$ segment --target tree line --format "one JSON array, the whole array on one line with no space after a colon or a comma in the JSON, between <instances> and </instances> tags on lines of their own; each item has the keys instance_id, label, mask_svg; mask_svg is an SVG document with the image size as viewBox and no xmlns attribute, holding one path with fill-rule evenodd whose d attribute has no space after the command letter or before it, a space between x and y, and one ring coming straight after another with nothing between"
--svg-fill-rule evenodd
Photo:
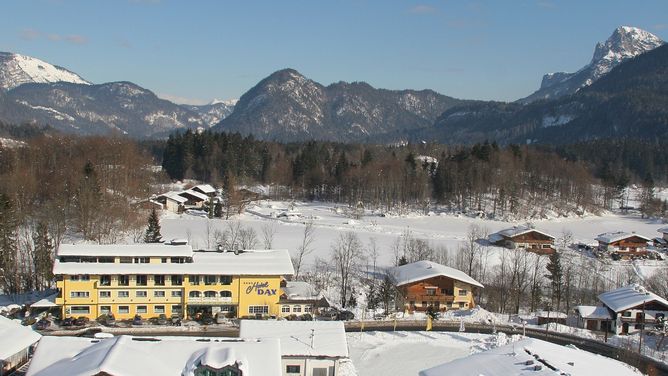
<instances>
[{"instance_id":1,"label":"tree line","mask_svg":"<svg viewBox=\"0 0 668 376\"><path fill-rule=\"evenodd\" d=\"M285 144L256 140L251 136L243 137L238 134L187 131L170 136L163 146L154 142L149 146L162 160L162 166L170 178L177 180L189 178L210 182L222 187L230 179L239 184L269 184L272 198L283 199L326 200L387 210L431 210L435 206L461 212L475 212L492 217L540 217L549 212L580 213L623 205L625 188L635 181L646 188L643 209L650 216L666 216L666 203L656 199L653 189L656 184L666 181L665 171L658 173L660 166L667 167L668 163L655 146L648 152L639 152L651 167L652 176L640 176L631 171L643 172L650 167L634 169L639 162L638 158L611 157L609 161L586 156L583 147L561 148L557 149L530 145L514 145L502 146L486 142L469 146L452 146L429 143L402 145L347 144L315 141ZM592 143L613 155L618 148L617 144Z\"/></svg>"},{"instance_id":2,"label":"tree line","mask_svg":"<svg viewBox=\"0 0 668 376\"><path fill-rule=\"evenodd\" d=\"M50 287L52 282L51 272L55 247L65 239L81 239L101 243L114 243L129 236L141 240L146 221L145 216L136 210L135 203L148 197L153 177L150 171L151 159L135 142L124 138L106 137L85 137L46 136L27 139L20 147L0 147L0 289L8 293L16 293Z\"/></svg>"}]
</instances>

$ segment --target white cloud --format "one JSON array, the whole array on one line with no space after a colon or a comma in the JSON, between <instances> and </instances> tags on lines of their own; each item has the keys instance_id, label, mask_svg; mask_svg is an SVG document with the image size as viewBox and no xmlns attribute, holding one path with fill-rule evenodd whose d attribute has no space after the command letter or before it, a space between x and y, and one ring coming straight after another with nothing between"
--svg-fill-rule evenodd
<instances>
[{"instance_id":1,"label":"white cloud","mask_svg":"<svg viewBox=\"0 0 668 376\"><path fill-rule=\"evenodd\" d=\"M414 6L409 9L409 12L415 14L432 14L437 12L436 8L430 5L423 4L419 4Z\"/></svg>"},{"instance_id":2,"label":"white cloud","mask_svg":"<svg viewBox=\"0 0 668 376\"><path fill-rule=\"evenodd\" d=\"M211 102L210 100L205 100L197 98L192 98L175 95L170 94L166 93L155 93L160 98L171 101L171 102L179 104L194 105L202 105L207 104Z\"/></svg>"},{"instance_id":3,"label":"white cloud","mask_svg":"<svg viewBox=\"0 0 668 376\"><path fill-rule=\"evenodd\" d=\"M39 39L44 38L49 41L54 42L61 42L63 41L74 44L81 45L88 43L88 38L85 36L77 34L64 35L56 33L44 33L38 30L31 28L24 28L20 33L20 37L25 40L35 40Z\"/></svg>"}]
</instances>

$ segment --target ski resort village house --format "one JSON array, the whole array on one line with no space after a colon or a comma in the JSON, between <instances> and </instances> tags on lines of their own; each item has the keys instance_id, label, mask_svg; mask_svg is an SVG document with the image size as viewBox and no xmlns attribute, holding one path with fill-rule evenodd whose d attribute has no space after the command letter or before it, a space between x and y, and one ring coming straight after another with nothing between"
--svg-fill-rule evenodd
<instances>
[{"instance_id":1,"label":"ski resort village house","mask_svg":"<svg viewBox=\"0 0 668 376\"><path fill-rule=\"evenodd\" d=\"M190 189L192 190L205 195L210 198L215 197L216 195L216 189L212 186L209 184L202 184L194 186Z\"/></svg>"},{"instance_id":2,"label":"ski resort village house","mask_svg":"<svg viewBox=\"0 0 668 376\"><path fill-rule=\"evenodd\" d=\"M444 311L454 309L472 309L475 305L472 291L476 288L483 288L483 285L462 271L429 261L419 261L408 264L391 268L388 272L400 292L400 305L410 312L428 310L430 306L434 311Z\"/></svg>"},{"instance_id":3,"label":"ski resort village house","mask_svg":"<svg viewBox=\"0 0 668 376\"><path fill-rule=\"evenodd\" d=\"M659 228L657 231L662 234L662 235L663 236L654 238L653 241L655 246L663 248L668 248L668 227L663 227L665 228Z\"/></svg>"},{"instance_id":4,"label":"ski resort village house","mask_svg":"<svg viewBox=\"0 0 668 376\"><path fill-rule=\"evenodd\" d=\"M42 339L30 364L27 375L34 376L89 375L113 375L134 376L157 375L206 376L281 376L280 342L276 339L246 340L233 338L217 339L199 339L191 337L181 337L141 338L122 336L104 339L94 339L78 337L63 337L49 336Z\"/></svg>"},{"instance_id":5,"label":"ski resort village house","mask_svg":"<svg viewBox=\"0 0 668 376\"><path fill-rule=\"evenodd\" d=\"M493 244L511 249L522 248L538 254L551 254L555 251L554 246L554 242L555 238L551 235L542 231L524 226L516 226L512 228L502 230L489 236L488 240Z\"/></svg>"},{"instance_id":6,"label":"ski resort village house","mask_svg":"<svg viewBox=\"0 0 668 376\"><path fill-rule=\"evenodd\" d=\"M180 213L184 211L186 202L188 201L188 199L179 195L177 192L167 192L162 194L155 197L154 201L162 204L164 209L176 213Z\"/></svg>"},{"instance_id":7,"label":"ski resort village house","mask_svg":"<svg viewBox=\"0 0 668 376\"><path fill-rule=\"evenodd\" d=\"M242 320L240 324L240 337L249 339L254 338L259 338L263 339L276 338L280 339L280 346L283 376L340 376L341 361L349 358L346 333L342 321L278 321Z\"/></svg>"},{"instance_id":8,"label":"ski resort village house","mask_svg":"<svg viewBox=\"0 0 668 376\"><path fill-rule=\"evenodd\" d=\"M636 284L628 286L600 294L597 298L601 301L601 306L578 306L576 310L579 326L591 330L607 331L617 334L629 334L639 331L643 324L653 325L660 318L665 318L668 313L668 301Z\"/></svg>"},{"instance_id":9,"label":"ski resort village house","mask_svg":"<svg viewBox=\"0 0 668 376\"><path fill-rule=\"evenodd\" d=\"M647 246L650 239L635 233L620 232L613 232L600 234L594 239L598 241L598 248L602 251L619 254L623 258L632 258L638 256L645 255L647 252Z\"/></svg>"},{"instance_id":10,"label":"ski resort village house","mask_svg":"<svg viewBox=\"0 0 668 376\"><path fill-rule=\"evenodd\" d=\"M293 274L293 267L287 250L251 250L230 252L214 251L195 251L188 245L144 244L122 245L70 245L62 244L59 248L54 266L59 294L55 301L62 309L63 317L77 317L82 316L94 319L103 314L112 314L118 319L127 319L137 315L144 317L156 317L160 315L213 315L220 313L232 317L280 315L280 284L284 276Z\"/></svg>"},{"instance_id":11,"label":"ski resort village house","mask_svg":"<svg viewBox=\"0 0 668 376\"><path fill-rule=\"evenodd\" d=\"M326 298L316 293L314 288L306 282L300 281L281 281L282 293L279 302L281 309L281 317L297 316L298 317L307 314L314 315L318 313L320 309L329 307L330 305Z\"/></svg>"},{"instance_id":12,"label":"ski resort village house","mask_svg":"<svg viewBox=\"0 0 668 376\"><path fill-rule=\"evenodd\" d=\"M4 317L0 315L0 376L4 376L10 374L28 361L30 356L32 347L40 340L41 336L29 327L24 326L17 322Z\"/></svg>"}]
</instances>

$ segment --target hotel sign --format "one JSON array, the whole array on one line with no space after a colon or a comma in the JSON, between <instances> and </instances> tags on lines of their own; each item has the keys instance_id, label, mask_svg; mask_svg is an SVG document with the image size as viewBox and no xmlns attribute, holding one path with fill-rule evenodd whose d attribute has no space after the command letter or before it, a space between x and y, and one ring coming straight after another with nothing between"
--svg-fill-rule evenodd
<instances>
[{"instance_id":1,"label":"hotel sign","mask_svg":"<svg viewBox=\"0 0 668 376\"><path fill-rule=\"evenodd\" d=\"M269 296L277 295L277 289L273 289L269 287L269 281L263 282L245 282L246 286L246 295L255 293L256 295Z\"/></svg>"}]
</instances>

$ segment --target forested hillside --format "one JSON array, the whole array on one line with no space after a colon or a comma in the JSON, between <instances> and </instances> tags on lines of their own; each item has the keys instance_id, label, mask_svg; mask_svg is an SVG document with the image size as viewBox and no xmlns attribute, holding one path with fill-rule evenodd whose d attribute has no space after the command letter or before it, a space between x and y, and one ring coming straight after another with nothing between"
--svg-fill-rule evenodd
<instances>
[{"instance_id":1,"label":"forested hillside","mask_svg":"<svg viewBox=\"0 0 668 376\"><path fill-rule=\"evenodd\" d=\"M438 144L424 144L397 146L311 142L284 144L260 141L236 134L199 133L187 132L169 137L163 152L163 168L172 179L191 178L210 182L224 187L230 184L265 184L280 188L281 197L338 201L354 205L359 203L389 210L405 207L429 209L436 204L458 211L478 211L490 216L542 217L552 211L559 213L581 213L613 206L625 187L634 182L653 184L666 179L665 162L661 156L643 169L656 173L650 180L631 171L645 171L636 167L638 160L629 156L610 159L587 158L586 147L556 150L548 148L512 145L505 147L485 142L471 146L450 146ZM608 153L616 153L616 145L607 145ZM654 201L650 206L661 206ZM652 157L649 151L644 157Z\"/></svg>"}]
</instances>

